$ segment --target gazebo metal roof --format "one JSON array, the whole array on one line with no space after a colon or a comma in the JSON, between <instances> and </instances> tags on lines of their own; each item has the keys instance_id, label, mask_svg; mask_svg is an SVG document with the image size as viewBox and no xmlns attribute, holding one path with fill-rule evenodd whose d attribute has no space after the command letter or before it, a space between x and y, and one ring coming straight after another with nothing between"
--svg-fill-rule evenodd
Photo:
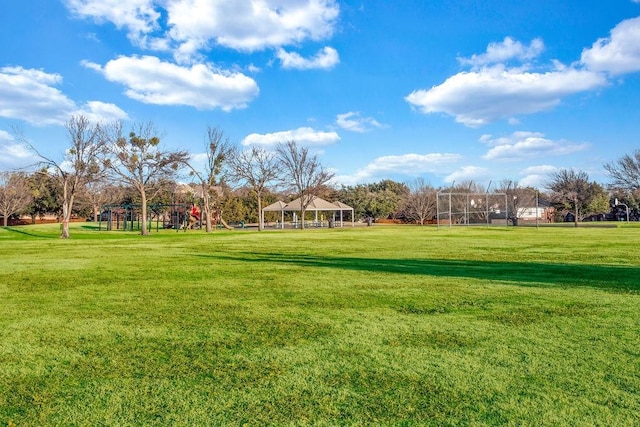
<instances>
[{"instance_id":1,"label":"gazebo metal roof","mask_svg":"<svg viewBox=\"0 0 640 427\"><path fill-rule=\"evenodd\" d=\"M343 225L342 216L342 211L351 211L352 215L352 227L354 224L353 208L341 202L329 202L316 196L312 196L312 199L304 211L316 211L316 215L318 211L340 211L340 224ZM262 209L261 221L264 223L264 212L274 211L282 213L282 226L284 229L284 211L301 211L301 199L299 198L287 203L280 201L278 201Z\"/></svg>"}]
</instances>

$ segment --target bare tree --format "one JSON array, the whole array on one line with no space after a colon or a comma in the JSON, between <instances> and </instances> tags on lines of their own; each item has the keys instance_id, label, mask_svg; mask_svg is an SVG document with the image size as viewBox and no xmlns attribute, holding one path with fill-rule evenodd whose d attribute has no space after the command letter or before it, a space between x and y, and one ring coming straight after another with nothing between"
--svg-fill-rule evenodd
<instances>
[{"instance_id":1,"label":"bare tree","mask_svg":"<svg viewBox=\"0 0 640 427\"><path fill-rule=\"evenodd\" d=\"M488 207L487 205L486 190L481 184L471 180L467 180L457 183L454 182L447 190L452 193L451 204L450 209L454 217L457 217L456 223L468 224L471 223L483 223L487 221L487 213Z\"/></svg>"},{"instance_id":2,"label":"bare tree","mask_svg":"<svg viewBox=\"0 0 640 427\"><path fill-rule=\"evenodd\" d=\"M576 227L581 219L581 213L589 210L588 206L598 194L603 192L602 187L598 184L590 181L587 173L583 171L577 171L573 169L563 169L550 175L552 180L546 185L552 192L551 196L552 200L568 209L573 209L574 223Z\"/></svg>"},{"instance_id":3,"label":"bare tree","mask_svg":"<svg viewBox=\"0 0 640 427\"><path fill-rule=\"evenodd\" d=\"M525 215L527 210L536 205L536 200L538 192L537 189L530 187L523 187L516 180L505 179L498 184L495 189L496 192L506 194L506 208L509 222L510 220L514 226L518 226L518 219L521 218ZM539 212L535 212L536 217Z\"/></svg>"},{"instance_id":4,"label":"bare tree","mask_svg":"<svg viewBox=\"0 0 640 427\"><path fill-rule=\"evenodd\" d=\"M409 186L410 192L405 198L403 210L407 218L409 218L419 222L422 226L426 220L434 217L436 213L436 205L437 191L430 185L425 183L424 178L417 178Z\"/></svg>"},{"instance_id":5,"label":"bare tree","mask_svg":"<svg viewBox=\"0 0 640 427\"><path fill-rule=\"evenodd\" d=\"M134 129L129 133L128 138L122 135L122 124L118 122L113 124L109 130L109 154L105 161L105 165L112 174L137 190L141 199L141 235L148 235L147 224L147 207L148 201L153 199L156 193L161 190L160 182L173 176L179 167L187 162L188 156L187 151L173 151L161 149L157 130L151 122L144 124L134 125Z\"/></svg>"},{"instance_id":6,"label":"bare tree","mask_svg":"<svg viewBox=\"0 0 640 427\"><path fill-rule=\"evenodd\" d=\"M96 179L100 172L99 157L105 147L100 125L91 123L85 116L80 115L71 117L65 124L70 144L64 155L62 161L58 162L53 159L42 154L20 134L19 139L34 152L41 160L38 165L49 169L54 177L59 181L62 189L62 227L61 238L70 238L69 225L76 196L86 183Z\"/></svg>"},{"instance_id":7,"label":"bare tree","mask_svg":"<svg viewBox=\"0 0 640 427\"><path fill-rule=\"evenodd\" d=\"M3 226L7 227L8 223L8 219L11 215L19 213L27 208L32 199L28 177L26 174L17 172L0 172L0 213L3 217Z\"/></svg>"},{"instance_id":8,"label":"bare tree","mask_svg":"<svg viewBox=\"0 0 640 427\"><path fill-rule=\"evenodd\" d=\"M307 147L299 147L294 140L288 142L279 144L276 151L276 155L281 163L283 170L289 174L289 180L282 181L289 183L296 192L301 202L301 212L302 228L304 228L304 221L306 209L312 201L316 191L321 190L327 182L333 178L334 174L324 169L316 155L310 155Z\"/></svg>"},{"instance_id":9,"label":"bare tree","mask_svg":"<svg viewBox=\"0 0 640 427\"><path fill-rule=\"evenodd\" d=\"M206 233L212 232L212 210L213 206L217 201L218 194L215 189L215 186L220 183L224 162L228 159L232 149L231 143L223 131L215 127L208 127L207 132L206 157L206 162L203 169L199 170L193 163L193 161L188 161L187 165L191 171L192 175L196 177L202 187L203 205L206 222Z\"/></svg>"},{"instance_id":10,"label":"bare tree","mask_svg":"<svg viewBox=\"0 0 640 427\"><path fill-rule=\"evenodd\" d=\"M619 159L617 161L605 164L604 167L608 174L612 179L611 187L616 188L623 189L630 192L635 192L640 191L640 150L635 150L632 155L625 155Z\"/></svg>"},{"instance_id":11,"label":"bare tree","mask_svg":"<svg viewBox=\"0 0 640 427\"><path fill-rule=\"evenodd\" d=\"M240 151L234 151L234 153L230 158L230 164L232 179L246 183L256 193L257 203L259 230L263 230L264 226L264 222L262 216L262 198L269 185L275 181L280 176L281 170L281 166L275 153L267 151L259 147L254 146L250 150Z\"/></svg>"},{"instance_id":12,"label":"bare tree","mask_svg":"<svg viewBox=\"0 0 640 427\"><path fill-rule=\"evenodd\" d=\"M93 216L93 221L98 221L98 217L101 207L106 204L118 202L123 197L125 192L123 188L101 179L88 183L79 195L84 206L90 208Z\"/></svg>"}]
</instances>

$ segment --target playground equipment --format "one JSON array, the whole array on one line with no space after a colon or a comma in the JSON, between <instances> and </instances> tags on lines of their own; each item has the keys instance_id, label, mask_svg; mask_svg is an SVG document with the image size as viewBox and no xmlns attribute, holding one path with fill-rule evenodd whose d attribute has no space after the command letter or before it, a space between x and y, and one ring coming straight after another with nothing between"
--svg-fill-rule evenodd
<instances>
[{"instance_id":1,"label":"playground equipment","mask_svg":"<svg viewBox=\"0 0 640 427\"><path fill-rule=\"evenodd\" d=\"M201 229L204 225L204 214L202 193L187 184L178 184L173 190L170 203L152 203L147 205L147 225L149 232L155 227L156 231L163 229L172 229L185 231L189 229ZM102 230L103 222L107 230L122 230L129 231L140 230L141 208L139 204L126 203L124 204L112 204L102 206L99 218L99 229ZM220 209L213 209L211 213L211 226L218 228L224 227L229 230L234 230L222 218Z\"/></svg>"},{"instance_id":2,"label":"playground equipment","mask_svg":"<svg viewBox=\"0 0 640 427\"><path fill-rule=\"evenodd\" d=\"M173 203L171 204L149 204L147 207L147 226L149 231L164 229L177 229L196 228L196 224L189 222L190 216L189 212L193 204L179 203ZM101 213L99 216L99 230L102 230L103 224L107 231L114 230L133 231L140 230L141 226L141 206L137 204L111 204L102 206ZM199 220L196 221L198 227L201 225Z\"/></svg>"},{"instance_id":3,"label":"playground equipment","mask_svg":"<svg viewBox=\"0 0 640 427\"><path fill-rule=\"evenodd\" d=\"M228 230L233 230L234 228L230 226L229 226L220 216L218 220L222 227L223 227ZM243 226L244 228L244 224L243 222Z\"/></svg>"},{"instance_id":4,"label":"playground equipment","mask_svg":"<svg viewBox=\"0 0 640 427\"><path fill-rule=\"evenodd\" d=\"M201 229L205 226L202 214L202 206L191 203L173 203L171 204L148 204L147 209L147 224L148 230L172 229L185 231L189 229ZM104 228L108 231L114 230L135 231L141 230L141 206L137 204L111 204L102 206L98 224L99 231ZM223 221L220 210L213 210L212 215L212 226L216 228L235 229ZM194 214L196 211L199 215Z\"/></svg>"}]
</instances>

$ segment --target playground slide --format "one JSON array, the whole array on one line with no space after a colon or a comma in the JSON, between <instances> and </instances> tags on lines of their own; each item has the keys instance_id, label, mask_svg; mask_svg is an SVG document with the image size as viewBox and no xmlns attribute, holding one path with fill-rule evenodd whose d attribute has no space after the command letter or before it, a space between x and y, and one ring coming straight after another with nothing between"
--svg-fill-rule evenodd
<instances>
[{"instance_id":1,"label":"playground slide","mask_svg":"<svg viewBox=\"0 0 640 427\"><path fill-rule=\"evenodd\" d=\"M222 218L220 218L220 222L224 228L225 228L229 230L233 230L233 227L229 226Z\"/></svg>"}]
</instances>

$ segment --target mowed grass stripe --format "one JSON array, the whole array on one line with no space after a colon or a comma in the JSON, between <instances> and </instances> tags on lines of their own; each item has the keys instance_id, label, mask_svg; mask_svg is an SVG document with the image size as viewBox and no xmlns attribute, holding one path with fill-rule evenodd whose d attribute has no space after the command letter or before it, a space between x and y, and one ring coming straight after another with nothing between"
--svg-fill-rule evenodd
<instances>
[{"instance_id":1,"label":"mowed grass stripe","mask_svg":"<svg viewBox=\"0 0 640 427\"><path fill-rule=\"evenodd\" d=\"M0 422L19 425L262 425L468 425L565 425L596 424L632 425L640 423L639 255L635 249L640 233L639 228L462 228L392 227L296 231L185 233L165 231L146 237L120 232L100 232L83 223L72 228L72 240L57 240L57 227L45 226L0 229Z\"/></svg>"}]
</instances>

